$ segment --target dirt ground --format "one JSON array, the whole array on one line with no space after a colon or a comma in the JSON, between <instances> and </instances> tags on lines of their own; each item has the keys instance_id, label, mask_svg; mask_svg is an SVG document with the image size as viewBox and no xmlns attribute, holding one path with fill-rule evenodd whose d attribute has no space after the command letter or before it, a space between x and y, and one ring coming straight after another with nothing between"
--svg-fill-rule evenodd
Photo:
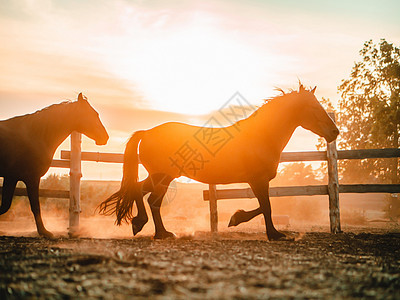
<instances>
[{"instance_id":1,"label":"dirt ground","mask_svg":"<svg viewBox=\"0 0 400 300\"><path fill-rule=\"evenodd\" d=\"M224 299L231 298L242 299L275 298L359 298L400 299L400 233L368 230L369 232L346 233L335 235L319 232L301 234L291 233L296 239L290 242L268 242L263 233L223 233L213 237L207 233L198 233L173 240L154 240L148 236L131 239L76 239L62 238L51 240L35 237L0 236L0 299L41 298L102 298L123 299L127 298L192 299Z\"/></svg>"}]
</instances>

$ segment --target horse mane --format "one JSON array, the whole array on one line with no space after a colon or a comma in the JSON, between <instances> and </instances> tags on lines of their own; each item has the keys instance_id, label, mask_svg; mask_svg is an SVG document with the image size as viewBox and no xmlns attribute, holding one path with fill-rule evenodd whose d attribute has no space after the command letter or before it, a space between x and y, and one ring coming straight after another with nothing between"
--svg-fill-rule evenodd
<instances>
[{"instance_id":1,"label":"horse mane","mask_svg":"<svg viewBox=\"0 0 400 300\"><path fill-rule=\"evenodd\" d=\"M275 90L280 92L280 94L275 96L274 96L264 99L264 103L262 104L260 108L267 107L268 107L274 104L280 100L281 99L295 94L299 92L295 90L289 90L289 92L285 92L284 90L280 88L276 88Z\"/></svg>"},{"instance_id":2,"label":"horse mane","mask_svg":"<svg viewBox=\"0 0 400 300\"><path fill-rule=\"evenodd\" d=\"M28 119L34 117L40 116L44 113L50 112L56 110L65 108L67 105L73 103L73 102L68 100L60 103L53 104L38 110L32 113L24 114L26 115L16 116L11 118L8 120L17 119Z\"/></svg>"},{"instance_id":3,"label":"horse mane","mask_svg":"<svg viewBox=\"0 0 400 300\"><path fill-rule=\"evenodd\" d=\"M41 114L46 112L51 111L55 109L67 106L67 105L72 103L72 101L68 100L67 100L60 103L53 104L36 111L36 112L28 114L25 115L25 116Z\"/></svg>"},{"instance_id":4,"label":"horse mane","mask_svg":"<svg viewBox=\"0 0 400 300\"><path fill-rule=\"evenodd\" d=\"M311 91L309 90L304 88L300 81L298 90L294 89L290 89L286 91L281 88L277 87L276 86L274 90L279 92L281 93L277 95L269 98L263 99L264 103L257 108L253 114L251 114L249 118L241 120L238 122L244 121L248 119L258 118L259 114L261 113L265 113L274 109L275 106L280 103L280 100L290 98L306 91Z\"/></svg>"},{"instance_id":5,"label":"horse mane","mask_svg":"<svg viewBox=\"0 0 400 300\"><path fill-rule=\"evenodd\" d=\"M70 104L75 103L71 101L63 101L63 102L51 105L32 113L27 114L19 116L16 116L4 121L11 122L20 122L28 125L28 127L37 127L38 126L44 128L48 128L52 126L62 120L62 116L69 111Z\"/></svg>"},{"instance_id":6,"label":"horse mane","mask_svg":"<svg viewBox=\"0 0 400 300\"><path fill-rule=\"evenodd\" d=\"M261 106L263 106L272 102L276 100L280 99L285 96L293 95L294 94L298 94L304 91L311 91L311 89L309 90L303 86L303 85L299 80L299 86L298 90L292 88L287 91L286 91L279 87L275 87L274 90L278 92L280 92L280 94L269 98L263 99L264 100L264 104Z\"/></svg>"}]
</instances>

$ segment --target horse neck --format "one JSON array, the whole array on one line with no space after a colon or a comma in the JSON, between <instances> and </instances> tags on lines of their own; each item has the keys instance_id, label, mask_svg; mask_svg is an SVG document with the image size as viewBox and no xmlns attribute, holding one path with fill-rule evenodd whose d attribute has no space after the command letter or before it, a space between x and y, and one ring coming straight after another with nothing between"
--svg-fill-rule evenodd
<instances>
[{"instance_id":1,"label":"horse neck","mask_svg":"<svg viewBox=\"0 0 400 300\"><path fill-rule=\"evenodd\" d=\"M283 96L279 99L272 100L272 102L267 104L256 111L253 119L248 123L254 132L254 139L258 140L260 145L265 148L272 149L277 153L281 153L289 141L295 129L299 126L298 121L298 109L295 105L296 101L291 101L293 95L286 95L288 96Z\"/></svg>"},{"instance_id":2,"label":"horse neck","mask_svg":"<svg viewBox=\"0 0 400 300\"><path fill-rule=\"evenodd\" d=\"M76 118L74 115L74 102L69 103L62 103L51 106L31 115L32 119L29 125L33 137L42 140L44 146L53 154L57 148L71 133L75 128Z\"/></svg>"}]
</instances>

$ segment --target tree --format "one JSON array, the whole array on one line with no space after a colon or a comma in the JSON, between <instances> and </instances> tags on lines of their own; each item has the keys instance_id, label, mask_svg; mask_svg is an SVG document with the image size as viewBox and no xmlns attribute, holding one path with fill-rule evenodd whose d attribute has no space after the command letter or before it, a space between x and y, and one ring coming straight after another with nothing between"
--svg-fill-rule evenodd
<instances>
[{"instance_id":1,"label":"tree","mask_svg":"<svg viewBox=\"0 0 400 300\"><path fill-rule=\"evenodd\" d=\"M40 188L42 189L63 190L68 190L69 188L69 176L67 175L63 175L61 176L57 174L51 173L53 174L50 174L46 177L41 180L40 184Z\"/></svg>"},{"instance_id":2,"label":"tree","mask_svg":"<svg viewBox=\"0 0 400 300\"><path fill-rule=\"evenodd\" d=\"M338 123L341 130L340 140L338 144L340 149L395 148L399 148L400 114L400 49L382 38L379 44L374 44L372 40L366 41L360 53L362 59L353 66L349 79L343 80L338 89L341 94L339 105ZM389 159L365 160L344 161L341 165L343 178L359 180L359 175L372 178L379 182L400 183L399 168L399 158ZM396 215L400 215L400 201L398 198L392 203L399 207L393 207Z\"/></svg>"},{"instance_id":3,"label":"tree","mask_svg":"<svg viewBox=\"0 0 400 300\"><path fill-rule=\"evenodd\" d=\"M371 40L366 42L360 53L362 61L356 62L351 72L349 79L343 81L338 88L341 95L339 110L339 123L341 130L341 138L338 146L343 149L394 148L399 148L400 112L400 49L382 39L378 45L374 44ZM361 168L381 181L394 183L399 181L399 159L392 159L388 160L373 160L357 161L358 173ZM346 168L344 172L351 172L351 168Z\"/></svg>"},{"instance_id":4,"label":"tree","mask_svg":"<svg viewBox=\"0 0 400 300\"><path fill-rule=\"evenodd\" d=\"M283 186L300 185L298 186L305 185L311 185L319 183L317 178L316 178L314 170L310 164L306 164L302 162L298 162L294 163L288 163L284 164L281 170L279 171L277 176L271 183L272 186Z\"/></svg>"}]
</instances>

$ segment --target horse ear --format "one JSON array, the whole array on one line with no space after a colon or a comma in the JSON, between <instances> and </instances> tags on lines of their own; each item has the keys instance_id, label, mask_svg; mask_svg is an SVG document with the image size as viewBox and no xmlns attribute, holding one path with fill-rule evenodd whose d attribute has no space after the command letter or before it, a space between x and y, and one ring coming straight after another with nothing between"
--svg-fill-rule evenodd
<instances>
[{"instance_id":1,"label":"horse ear","mask_svg":"<svg viewBox=\"0 0 400 300\"><path fill-rule=\"evenodd\" d=\"M314 94L316 89L316 85L310 92Z\"/></svg>"},{"instance_id":2,"label":"horse ear","mask_svg":"<svg viewBox=\"0 0 400 300\"><path fill-rule=\"evenodd\" d=\"M83 93L79 93L78 97L78 101L83 101L84 100L82 94Z\"/></svg>"}]
</instances>

